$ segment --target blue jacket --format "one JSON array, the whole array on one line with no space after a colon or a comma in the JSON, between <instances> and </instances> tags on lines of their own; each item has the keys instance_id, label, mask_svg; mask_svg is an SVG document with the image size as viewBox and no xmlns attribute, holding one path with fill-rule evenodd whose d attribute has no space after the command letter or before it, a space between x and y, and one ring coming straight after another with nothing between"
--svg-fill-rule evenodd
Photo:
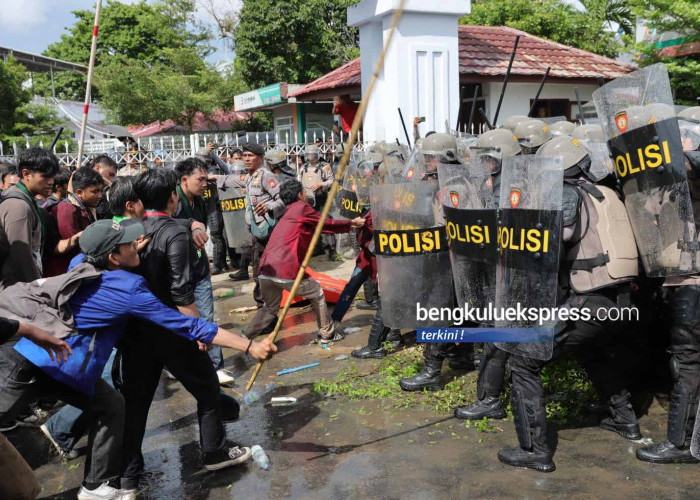
<instances>
[{"instance_id":1,"label":"blue jacket","mask_svg":"<svg viewBox=\"0 0 700 500\"><path fill-rule=\"evenodd\" d=\"M46 351L24 337L14 346L17 351L49 376L88 395L94 394L94 385L101 374L114 346L124 333L128 319L133 317L156 323L182 337L210 344L218 330L218 326L202 319L184 315L176 310L166 306L151 293L143 277L123 270L104 271L100 277L84 284L69 300L78 334L64 338L74 352L66 362L60 364L50 359ZM71 261L71 268L83 260L80 254Z\"/></svg>"}]
</instances>

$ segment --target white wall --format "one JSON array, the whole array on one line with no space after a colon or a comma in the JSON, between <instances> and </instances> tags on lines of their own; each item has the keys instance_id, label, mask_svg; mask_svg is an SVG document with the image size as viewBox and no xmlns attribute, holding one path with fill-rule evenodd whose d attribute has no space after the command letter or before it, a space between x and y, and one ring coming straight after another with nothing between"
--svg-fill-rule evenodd
<instances>
[{"instance_id":1,"label":"white wall","mask_svg":"<svg viewBox=\"0 0 700 500\"><path fill-rule=\"evenodd\" d=\"M431 130L444 131L446 119L453 128L456 124L459 101L458 37L457 32L458 18L470 10L470 0L443 0L439 1L408 0L404 13L386 56L384 66L367 109L363 125L365 139L394 141L397 137L405 143L405 135L399 118L398 107L402 110L407 129L411 135L413 116L426 116L426 122L421 125L421 133ZM389 36L394 8L398 7L398 2L390 0L366 0L348 8L348 25L360 27L360 45L362 61L362 85L363 95L368 86L383 46Z\"/></svg>"},{"instance_id":2,"label":"white wall","mask_svg":"<svg viewBox=\"0 0 700 500\"><path fill-rule=\"evenodd\" d=\"M530 100L534 98L538 88L539 83L517 83L509 82L500 110L498 122L502 124L506 118L512 115L527 115L530 108ZM598 88L597 85L551 84L546 83L539 99L567 99L574 103L576 102L575 88L577 88L583 105L592 99L592 92ZM493 121L495 112L502 87L502 83L489 83L484 85L486 105L486 110L489 120ZM576 117L577 111L576 105L572 104L571 116L566 118L572 119Z\"/></svg>"}]
</instances>

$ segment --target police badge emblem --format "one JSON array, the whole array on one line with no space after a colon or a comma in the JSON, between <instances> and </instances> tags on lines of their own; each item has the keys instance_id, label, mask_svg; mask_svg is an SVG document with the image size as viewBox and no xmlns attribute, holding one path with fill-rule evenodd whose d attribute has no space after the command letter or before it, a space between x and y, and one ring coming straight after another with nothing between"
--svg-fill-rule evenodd
<instances>
[{"instance_id":1,"label":"police badge emblem","mask_svg":"<svg viewBox=\"0 0 700 500\"><path fill-rule=\"evenodd\" d=\"M626 111L621 111L615 115L615 124L617 128L621 133L625 133L627 129L628 125L628 120Z\"/></svg>"},{"instance_id":2,"label":"police badge emblem","mask_svg":"<svg viewBox=\"0 0 700 500\"><path fill-rule=\"evenodd\" d=\"M450 191L450 200L453 206L453 207L458 208L459 206L459 199L460 201L459 194L455 191Z\"/></svg>"},{"instance_id":3,"label":"police badge emblem","mask_svg":"<svg viewBox=\"0 0 700 500\"><path fill-rule=\"evenodd\" d=\"M519 189L515 188L511 190L509 197L511 208L517 208L519 205L521 198L521 193Z\"/></svg>"}]
</instances>

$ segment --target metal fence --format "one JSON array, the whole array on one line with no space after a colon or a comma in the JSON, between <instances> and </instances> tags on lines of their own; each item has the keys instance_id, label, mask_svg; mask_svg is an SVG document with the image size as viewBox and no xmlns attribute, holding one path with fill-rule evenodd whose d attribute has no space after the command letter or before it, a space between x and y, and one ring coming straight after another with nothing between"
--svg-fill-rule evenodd
<instances>
[{"instance_id":1,"label":"metal fence","mask_svg":"<svg viewBox=\"0 0 700 500\"><path fill-rule=\"evenodd\" d=\"M234 150L247 142L255 142L261 144L267 150L274 148L282 149L288 154L303 155L307 145L314 144L318 146L322 154L334 153L347 139L346 135L305 134L305 142L289 143L280 141L278 135L270 132L250 133L241 134L231 133L199 134L138 138L125 144L114 138L85 141L83 162L100 154L107 154L119 164L135 164L147 165L159 162L170 164L194 155L199 148L204 148L210 143L214 144L219 156L230 156ZM72 149L67 141L54 147L53 151L62 166L73 167L78 165L78 157L77 146ZM5 151L0 142L0 162L16 163L19 153L24 149L31 147L27 140L23 148L13 142L11 151ZM362 142L361 134L353 148L361 151L367 144ZM42 142L39 147L44 147Z\"/></svg>"}]
</instances>

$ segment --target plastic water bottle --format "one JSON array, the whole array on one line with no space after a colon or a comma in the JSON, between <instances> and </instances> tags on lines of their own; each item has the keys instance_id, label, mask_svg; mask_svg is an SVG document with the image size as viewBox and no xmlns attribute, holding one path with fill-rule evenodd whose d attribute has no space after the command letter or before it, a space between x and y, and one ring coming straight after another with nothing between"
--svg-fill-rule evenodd
<instances>
[{"instance_id":1,"label":"plastic water bottle","mask_svg":"<svg viewBox=\"0 0 700 500\"><path fill-rule=\"evenodd\" d=\"M252 391L249 391L244 395L243 400L246 405L250 405L254 402L260 399L260 395L254 390L250 390Z\"/></svg>"},{"instance_id":2,"label":"plastic water bottle","mask_svg":"<svg viewBox=\"0 0 700 500\"><path fill-rule=\"evenodd\" d=\"M253 459L261 468L267 470L269 467L269 459L264 450L258 445L254 445L251 449Z\"/></svg>"},{"instance_id":3,"label":"plastic water bottle","mask_svg":"<svg viewBox=\"0 0 700 500\"><path fill-rule=\"evenodd\" d=\"M361 331L361 328L359 327L346 327L343 332L346 335Z\"/></svg>"}]
</instances>

